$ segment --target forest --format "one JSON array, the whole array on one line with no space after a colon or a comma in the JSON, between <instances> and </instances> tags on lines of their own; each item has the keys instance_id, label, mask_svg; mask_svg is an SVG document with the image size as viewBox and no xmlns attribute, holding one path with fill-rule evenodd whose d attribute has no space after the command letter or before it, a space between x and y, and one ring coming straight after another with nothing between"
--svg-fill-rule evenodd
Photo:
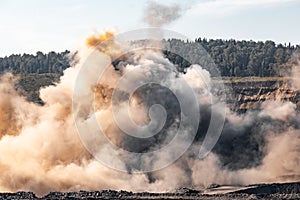
<instances>
[{"instance_id":1,"label":"forest","mask_svg":"<svg viewBox=\"0 0 300 200\"><path fill-rule=\"evenodd\" d=\"M220 39L215 40L202 38L198 38L194 42L171 39L165 41L167 46L173 51L178 52L194 64L199 64L208 70L211 74L213 76L221 75L223 77L247 77L251 76L260 77L278 77L286 75L295 61L293 58L295 54L300 53L300 45L283 44L276 44L272 41L259 42L251 41L224 40ZM167 57L173 62L184 67L190 66L188 63L178 56L167 52ZM201 53L205 49L212 59L219 72L215 73L205 59L205 54Z\"/></svg>"},{"instance_id":2,"label":"forest","mask_svg":"<svg viewBox=\"0 0 300 200\"><path fill-rule=\"evenodd\" d=\"M66 50L66 51L59 53L52 51L46 54L39 51L34 55L24 53L23 55L19 54L15 54L7 56L0 58L0 72L3 73L7 72L11 72L15 74L37 74L54 73L61 74L66 68L70 67L70 63L74 58L70 55L70 51Z\"/></svg>"},{"instance_id":3,"label":"forest","mask_svg":"<svg viewBox=\"0 0 300 200\"><path fill-rule=\"evenodd\" d=\"M187 67L191 64L200 64L210 72L212 76L220 75L224 77L246 77L250 76L263 77L279 77L285 75L292 65L292 59L293 55L300 51L300 45L282 44L276 44L272 41L259 42L251 41L245 41L229 40L197 38L195 41L186 41L175 39L170 39L162 41L170 51L164 51L165 56L172 62L176 64L181 68ZM36 55L24 54L15 54L0 58L0 73L4 73L9 71L15 74L50 74L48 73L61 74L66 68L70 67L70 63L76 61L76 53L71 53L67 50L59 53L53 51L48 53L37 52ZM206 64L203 55L204 48L206 50L219 70L219 74L211 70L214 68ZM179 52L178 56L170 52ZM186 59L191 61L187 63Z\"/></svg>"}]
</instances>

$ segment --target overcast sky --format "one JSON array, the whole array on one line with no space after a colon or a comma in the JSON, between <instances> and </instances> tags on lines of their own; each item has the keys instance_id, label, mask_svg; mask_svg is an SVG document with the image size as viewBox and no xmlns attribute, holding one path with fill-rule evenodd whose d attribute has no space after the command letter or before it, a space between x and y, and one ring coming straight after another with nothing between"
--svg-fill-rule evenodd
<instances>
[{"instance_id":1,"label":"overcast sky","mask_svg":"<svg viewBox=\"0 0 300 200\"><path fill-rule=\"evenodd\" d=\"M35 53L38 51L48 52L53 50L55 51L74 50L84 43L84 38L95 31L107 30L113 29L121 32L148 27L143 21L143 14L147 0L49 0L0 0L0 56L21 53ZM199 37L228 39L265 40L273 40L277 43L285 43L300 44L300 0L202 0L180 1L165 0L164 4L168 4L177 3L185 10L181 18L165 27L166 28L180 33L187 36L192 39Z\"/></svg>"}]
</instances>

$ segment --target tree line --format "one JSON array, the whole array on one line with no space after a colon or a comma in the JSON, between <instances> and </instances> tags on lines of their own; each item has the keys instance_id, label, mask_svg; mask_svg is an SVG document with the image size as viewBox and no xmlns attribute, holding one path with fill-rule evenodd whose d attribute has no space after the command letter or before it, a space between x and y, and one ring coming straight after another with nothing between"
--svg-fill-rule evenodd
<instances>
[{"instance_id":1,"label":"tree line","mask_svg":"<svg viewBox=\"0 0 300 200\"><path fill-rule=\"evenodd\" d=\"M272 41L259 42L251 41L224 40L220 39L213 40L213 39L208 40L204 38L198 38L194 41L186 41L175 39L164 40L163 42L167 47L168 50L164 51L165 56L173 63L177 64L180 69L184 69L191 64L200 64L214 76L219 74L215 71L213 65L216 65L220 75L231 77L241 77L254 76L263 77L282 76L291 66L291 58L295 53L300 52L300 45L295 46L290 44L284 45L280 44L276 44ZM68 50L58 53L52 51L46 54L37 51L36 55L26 54L16 54L0 58L0 73L10 71L16 74L39 74L50 73L61 74L66 68L70 67L70 63L75 60L76 54L70 54ZM212 59L212 60L204 56L206 51ZM177 54L171 53L176 52Z\"/></svg>"},{"instance_id":2,"label":"tree line","mask_svg":"<svg viewBox=\"0 0 300 200\"><path fill-rule=\"evenodd\" d=\"M54 73L61 74L66 68L70 67L70 62L74 59L70 55L70 51L66 50L66 51L58 53L52 51L46 54L39 51L36 55L26 54L20 55L22 54L15 54L1 58L0 59L0 72L2 73L10 71L16 74L37 74Z\"/></svg>"},{"instance_id":3,"label":"tree line","mask_svg":"<svg viewBox=\"0 0 300 200\"><path fill-rule=\"evenodd\" d=\"M213 76L218 74L211 70L215 69L210 65L215 64L221 75L231 77L244 77L251 76L264 77L281 76L290 70L292 64L291 59L293 55L300 52L300 45L283 44L275 44L275 42L269 40L264 42L247 41L227 40L218 39L214 40L208 40L204 38L198 38L194 41L186 41L175 39L169 39L164 41L169 50L174 52L180 53L186 60L177 55L175 55L170 52L165 52L167 57L176 64L183 68L188 66L187 59L194 64L200 64L209 71ZM214 63L211 63L203 51L206 51L210 56Z\"/></svg>"}]
</instances>

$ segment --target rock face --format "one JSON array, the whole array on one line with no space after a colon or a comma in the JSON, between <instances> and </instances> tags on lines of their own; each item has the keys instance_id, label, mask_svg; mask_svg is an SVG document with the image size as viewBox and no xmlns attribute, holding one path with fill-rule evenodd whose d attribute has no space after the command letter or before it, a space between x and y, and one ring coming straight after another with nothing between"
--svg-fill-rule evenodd
<instances>
[{"instance_id":1,"label":"rock face","mask_svg":"<svg viewBox=\"0 0 300 200\"><path fill-rule=\"evenodd\" d=\"M269 80L265 81L249 81L227 82L224 83L224 90L220 90L219 88L213 88L212 90L213 94L219 97L227 103L231 109L236 111L243 112L249 109L258 109L262 102L269 100L291 101L297 105L297 108L300 108L300 91L292 87L290 82L282 80L278 81L272 80L272 81Z\"/></svg>"}]
</instances>

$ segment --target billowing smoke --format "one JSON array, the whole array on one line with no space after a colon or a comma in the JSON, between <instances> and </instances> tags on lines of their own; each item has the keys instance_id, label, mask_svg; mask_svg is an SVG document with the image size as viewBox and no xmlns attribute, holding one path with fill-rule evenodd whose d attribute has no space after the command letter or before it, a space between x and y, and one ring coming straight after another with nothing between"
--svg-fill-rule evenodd
<instances>
[{"instance_id":1,"label":"billowing smoke","mask_svg":"<svg viewBox=\"0 0 300 200\"><path fill-rule=\"evenodd\" d=\"M137 174L131 172L140 170L141 163L135 158L125 158L122 163L125 167L132 163L136 164L127 169L128 173L119 172L104 166L100 163L83 147L77 134L72 113L72 94L76 78L82 64L85 60L85 55L81 55L82 61L75 66L66 70L59 83L42 89L39 94L46 105L41 106L28 102L14 90L15 80L11 74L7 74L1 77L0 87L1 99L0 103L1 109L0 171L1 175L0 187L1 191L8 191L27 190L42 194L52 191L115 189L162 191L169 191L183 186L204 187L213 183L224 184L245 184L262 182L289 181L299 180L299 155L300 151L299 116L294 103L273 101L263 103L259 111L250 111L245 114L237 114L228 110L224 127L221 138L211 153L204 159L200 160L197 155L199 146L205 135L213 107L207 101L201 101L201 118L198 131L194 143L182 157L169 167L153 172ZM111 114L111 104L112 92L118 79L131 70L138 66L145 67L133 77L135 81L142 80L147 73L163 73L157 78L176 86L176 76L182 76L194 88L200 92L202 100L206 97L207 88L202 80L196 80L191 67L186 74L178 74L174 65L174 71L167 71L165 67L173 65L158 52L154 51L147 51L134 54L133 62L122 67L117 71L111 66L104 76L103 82L85 89L89 93L95 93L96 103L96 115L99 122L112 142L127 150L137 152L144 152L155 149L169 142L174 136L171 130L176 130L179 122L180 105L173 94L167 89L155 84L142 87L136 91L130 101L133 120L138 124L149 124L148 108L154 104L159 104L166 108L168 115L165 125L158 134L149 139L139 139L129 136L125 136L117 127ZM206 79L205 83L210 83L208 71L202 70L202 75ZM96 56L94 62L89 63L92 71L97 65ZM126 97L126 91L127 85L123 85L121 94ZM158 65L163 71L151 71L150 69ZM156 163L162 159L167 159L170 154L166 153L163 157L157 159ZM90 54L89 49L80 54ZM87 110L87 122L91 113ZM100 57L104 54L99 52L95 54ZM87 81L90 74L85 74ZM122 109L117 113L122 115ZM83 97L81 104L85 101Z\"/></svg>"},{"instance_id":2,"label":"billowing smoke","mask_svg":"<svg viewBox=\"0 0 300 200\"><path fill-rule=\"evenodd\" d=\"M40 89L40 97L46 104L42 106L28 102L14 89L15 79L11 74L5 74L0 79L0 154L0 191L17 191L21 190L32 191L40 195L53 191L120 189L136 191L171 191L184 186L200 188L214 184L247 184L267 182L299 181L300 169L300 117L295 104L287 101L265 101L258 110L240 114L227 109L225 122L220 139L210 154L202 160L198 156L199 150L209 126L213 111L221 118L223 114L218 98L208 101L213 85L209 73L201 68L201 80L195 78L194 66L189 67L184 75L178 72L175 66L157 50L141 50L118 57L121 46L114 41L112 32L103 35L95 35L88 39L87 45L95 47L97 51L87 48L79 51L80 62L65 71L58 84ZM194 142L176 162L162 169L145 173L136 173L156 166L172 158L175 152L163 152L150 162L140 162L148 159L142 155L129 156L121 151L117 152L121 160L116 161L114 156L108 149L107 137L116 147L132 152L142 153L155 151L171 142L175 136L182 119L181 110L195 110L200 107L200 119L195 137L188 135L195 129L185 124L181 133L182 139L175 145L180 149L190 138ZM193 96L184 96L187 108L183 108L177 97L169 88L153 83L146 84L130 94L132 83L142 82L150 77L171 87L180 94L186 94L188 87L179 81L184 80L196 93L200 104L195 106L192 102ZM177 18L179 9L175 6L171 8L159 7L162 16L152 13L151 16L159 16L159 19L149 19L149 24L160 26ZM138 138L124 133L118 125L133 132L140 130L139 134L147 136L147 130L128 125L126 108L128 99L131 121L142 127L152 122L150 128L154 133L159 126L157 134L147 138ZM78 76L83 65L88 66L87 73L83 74L83 85L79 88L81 92L74 110L72 109L73 91ZM74 115L79 119L82 127L86 127L87 139L92 145L92 153L84 147L76 129ZM93 84L91 78L101 64L115 59L119 60L110 64L99 83ZM122 172L109 168L99 162L94 156L95 152L116 165L127 172ZM90 124L95 117L106 137L94 138L92 134L97 128ZM95 98L94 110L90 110L90 105L86 97L92 94ZM164 115L157 104L164 108L167 115L162 127L160 122ZM113 108L111 102L115 103L117 116L112 115ZM112 39L103 46L97 43L108 39ZM125 78L121 85L117 86L122 77ZM156 7L155 2L148 6Z\"/></svg>"}]
</instances>

